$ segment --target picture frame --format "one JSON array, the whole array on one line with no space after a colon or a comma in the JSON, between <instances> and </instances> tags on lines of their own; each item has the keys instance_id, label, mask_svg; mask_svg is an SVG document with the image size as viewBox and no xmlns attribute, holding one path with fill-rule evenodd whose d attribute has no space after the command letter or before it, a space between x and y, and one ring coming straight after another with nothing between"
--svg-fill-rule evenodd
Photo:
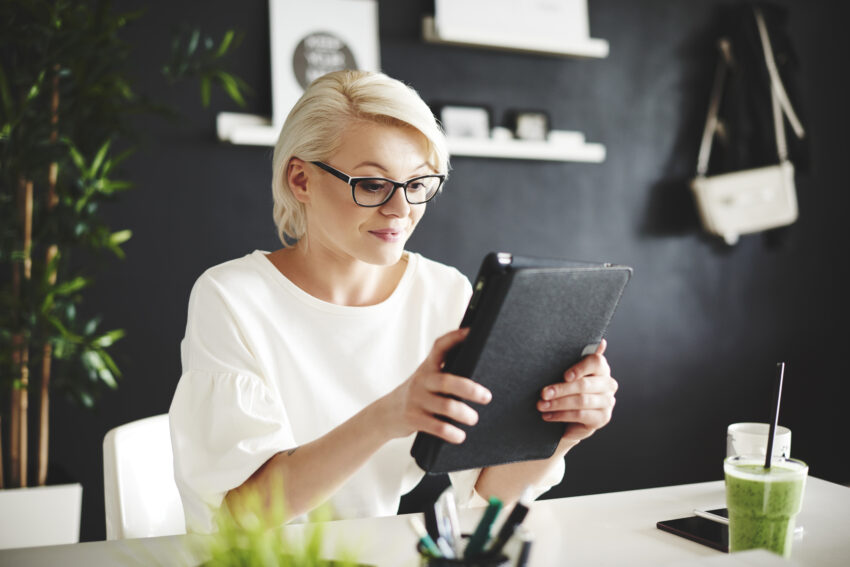
<instances>
[{"instance_id":1,"label":"picture frame","mask_svg":"<svg viewBox=\"0 0 850 567\"><path fill-rule=\"evenodd\" d=\"M547 141L551 128L551 121L548 113L542 110L533 110L513 109L506 112L505 119L505 124L511 131L516 139L531 141Z\"/></svg>"},{"instance_id":2,"label":"picture frame","mask_svg":"<svg viewBox=\"0 0 850 567\"><path fill-rule=\"evenodd\" d=\"M306 2L299 0L269 0L269 9L272 79L272 126L280 130L290 110L313 80L329 72L344 69L356 69L380 72L380 60L377 0L313 0Z\"/></svg>"},{"instance_id":3,"label":"picture frame","mask_svg":"<svg viewBox=\"0 0 850 567\"><path fill-rule=\"evenodd\" d=\"M491 134L492 112L490 108L480 105L445 103L437 106L436 114L440 121L447 136L451 138L462 138L489 139Z\"/></svg>"}]
</instances>

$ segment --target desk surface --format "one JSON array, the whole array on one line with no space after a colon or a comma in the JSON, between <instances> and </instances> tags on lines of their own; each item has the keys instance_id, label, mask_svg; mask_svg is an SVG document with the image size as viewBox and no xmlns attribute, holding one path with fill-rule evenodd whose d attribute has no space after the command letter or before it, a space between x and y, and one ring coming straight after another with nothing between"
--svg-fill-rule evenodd
<instances>
[{"instance_id":1,"label":"desk surface","mask_svg":"<svg viewBox=\"0 0 850 567\"><path fill-rule=\"evenodd\" d=\"M762 551L745 561L665 532L655 528L656 521L691 515L692 508L710 509L723 506L725 501L723 481L539 501L534 504L525 523L536 536L530 567L581 566L662 565L765 565L786 564L778 556L762 557ZM100 542L0 551L0 566L21 567L53 565L69 566L134 565L196 565L200 560L190 549L191 542L203 540L203 536L172 536L144 539ZM801 566L844 566L850 563L850 488L810 477L807 482L804 505L797 522L805 528L803 537L793 543L792 562ZM360 550L359 560L382 567L418 566L414 552L415 540L405 516L329 522L325 527L329 542ZM466 510L460 514L464 531L472 530L481 510ZM302 524L283 527L287 535L297 537L310 527Z\"/></svg>"}]
</instances>

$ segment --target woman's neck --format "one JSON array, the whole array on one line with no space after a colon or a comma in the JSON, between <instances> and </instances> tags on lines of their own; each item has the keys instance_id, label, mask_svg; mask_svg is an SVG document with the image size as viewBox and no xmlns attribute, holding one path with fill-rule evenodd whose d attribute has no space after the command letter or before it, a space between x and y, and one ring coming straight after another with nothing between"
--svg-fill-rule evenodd
<instances>
[{"instance_id":1,"label":"woman's neck","mask_svg":"<svg viewBox=\"0 0 850 567\"><path fill-rule=\"evenodd\" d=\"M396 264L387 266L369 264L353 258L336 256L313 247L300 246L300 242L293 247L281 249L271 253L267 257L278 270L289 280L304 291L320 300L339 305L352 306L363 306L374 305L383 301L390 297L404 274L407 264L406 253Z\"/></svg>"}]
</instances>

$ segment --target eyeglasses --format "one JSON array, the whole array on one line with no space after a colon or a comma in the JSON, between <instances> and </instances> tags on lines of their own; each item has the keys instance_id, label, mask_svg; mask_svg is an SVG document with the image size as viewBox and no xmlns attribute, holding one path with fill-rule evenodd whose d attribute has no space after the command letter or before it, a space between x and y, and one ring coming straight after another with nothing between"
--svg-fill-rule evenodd
<instances>
[{"instance_id":1,"label":"eyeglasses","mask_svg":"<svg viewBox=\"0 0 850 567\"><path fill-rule=\"evenodd\" d=\"M352 177L320 161L310 162L352 186L352 196L357 205L365 207L379 207L390 200L398 188L403 188L405 197L409 204L423 204L431 200L439 191L447 175L437 174L427 175L416 177L404 182L399 182L385 178L377 177Z\"/></svg>"}]
</instances>

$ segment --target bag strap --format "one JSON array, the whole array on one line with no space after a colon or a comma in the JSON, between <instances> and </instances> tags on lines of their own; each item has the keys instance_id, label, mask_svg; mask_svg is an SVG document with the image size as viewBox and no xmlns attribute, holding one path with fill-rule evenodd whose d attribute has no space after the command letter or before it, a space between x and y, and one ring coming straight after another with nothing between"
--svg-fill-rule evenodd
<instances>
[{"instance_id":1,"label":"bag strap","mask_svg":"<svg viewBox=\"0 0 850 567\"><path fill-rule=\"evenodd\" d=\"M781 106L791 125L797 137L801 139L805 136L805 131L791 104L783 85L776 65L771 43L762 11L760 7L754 7L754 12L759 33L763 49L765 60L771 83L771 90ZM782 124L781 119L780 115L780 124Z\"/></svg>"},{"instance_id":2,"label":"bag strap","mask_svg":"<svg viewBox=\"0 0 850 567\"><path fill-rule=\"evenodd\" d=\"M783 121L783 114L787 117L797 137L801 139L805 136L805 131L788 98L777 69L769 36L761 9L754 6L754 12L770 80L771 103L778 155L780 162L788 159L787 143ZM698 157L697 174L702 177L707 173L713 139L718 125L718 112L727 70L734 65L731 50L731 44L727 38L722 38L717 42L721 56L718 62L707 115Z\"/></svg>"},{"instance_id":3,"label":"bag strap","mask_svg":"<svg viewBox=\"0 0 850 567\"><path fill-rule=\"evenodd\" d=\"M784 128L781 104L776 90L771 84L771 103L777 151L780 163L788 160L787 142Z\"/></svg>"},{"instance_id":4,"label":"bag strap","mask_svg":"<svg viewBox=\"0 0 850 567\"><path fill-rule=\"evenodd\" d=\"M698 156L697 174L701 177L706 176L714 135L717 129L718 121L717 117L727 71L733 64L730 41L726 38L721 38L718 42L718 46L721 56L718 61L714 82L710 98L708 111Z\"/></svg>"}]
</instances>

